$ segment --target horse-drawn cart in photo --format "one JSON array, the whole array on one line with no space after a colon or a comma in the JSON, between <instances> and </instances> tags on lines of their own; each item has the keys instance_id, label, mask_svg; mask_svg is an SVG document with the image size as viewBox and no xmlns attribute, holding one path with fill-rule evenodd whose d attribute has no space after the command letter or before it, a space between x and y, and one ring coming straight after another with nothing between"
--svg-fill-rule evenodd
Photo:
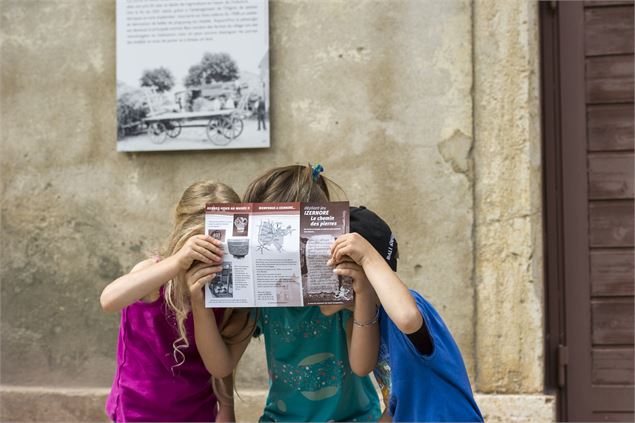
<instances>
[{"instance_id":1,"label":"horse-drawn cart in photo","mask_svg":"<svg viewBox=\"0 0 635 423\"><path fill-rule=\"evenodd\" d=\"M244 124L243 120L245 116L242 111L235 109L228 110L187 112L167 112L154 115L144 118L144 121L148 128L147 133L152 142L159 144L165 142L168 137L173 138L177 138L181 133L183 128L192 127L205 127L207 139L216 145L224 146L242 134Z\"/></svg>"},{"instance_id":2,"label":"horse-drawn cart in photo","mask_svg":"<svg viewBox=\"0 0 635 423\"><path fill-rule=\"evenodd\" d=\"M146 98L146 104L149 109L149 113L139 121L129 125L136 129L143 128L152 142L156 144L162 144L169 138L177 138L184 128L206 128L207 139L216 145L223 146L240 136L244 128L244 119L249 115L248 104L253 94L248 91L242 94L236 107L221 108L219 103L211 110L184 111L182 98L177 103L166 105L166 98L153 87L142 87ZM220 96L229 97L234 91L226 90L221 92ZM127 128L122 126L124 136Z\"/></svg>"}]
</instances>

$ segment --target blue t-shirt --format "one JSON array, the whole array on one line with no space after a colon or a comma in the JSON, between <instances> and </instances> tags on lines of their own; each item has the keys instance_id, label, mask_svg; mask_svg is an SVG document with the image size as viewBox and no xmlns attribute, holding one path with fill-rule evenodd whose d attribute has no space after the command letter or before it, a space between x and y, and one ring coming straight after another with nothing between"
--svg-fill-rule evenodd
<instances>
[{"instance_id":1,"label":"blue t-shirt","mask_svg":"<svg viewBox=\"0 0 635 423\"><path fill-rule=\"evenodd\" d=\"M380 328L381 338L378 362L375 374L384 394L389 400L388 409L395 422L440 422L444 421L459 422L482 422L483 418L473 396L464 363L459 349L450 332L437 312L419 293L410 291L427 326L433 346L433 352L428 355L421 354L406 335L392 322L382 307L380 311Z\"/></svg>"},{"instance_id":2,"label":"blue t-shirt","mask_svg":"<svg viewBox=\"0 0 635 423\"><path fill-rule=\"evenodd\" d=\"M323 315L318 307L300 307L260 308L258 312L257 325L259 331L264 335L269 376L269 392L264 412L259 421L377 421L380 416L379 398L369 377L359 377L352 372L349 362L346 334L346 324L352 313L345 310L330 316Z\"/></svg>"}]
</instances>

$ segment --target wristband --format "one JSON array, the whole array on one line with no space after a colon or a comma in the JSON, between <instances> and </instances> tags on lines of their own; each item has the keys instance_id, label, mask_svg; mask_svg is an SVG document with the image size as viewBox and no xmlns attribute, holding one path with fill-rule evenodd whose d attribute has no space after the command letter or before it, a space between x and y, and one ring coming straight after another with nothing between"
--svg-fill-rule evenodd
<instances>
[{"instance_id":1,"label":"wristband","mask_svg":"<svg viewBox=\"0 0 635 423\"><path fill-rule=\"evenodd\" d=\"M364 327L373 325L377 324L379 316L379 307L376 306L376 313L374 317L370 320L367 322L359 322L354 319L353 320L354 325L361 327Z\"/></svg>"}]
</instances>

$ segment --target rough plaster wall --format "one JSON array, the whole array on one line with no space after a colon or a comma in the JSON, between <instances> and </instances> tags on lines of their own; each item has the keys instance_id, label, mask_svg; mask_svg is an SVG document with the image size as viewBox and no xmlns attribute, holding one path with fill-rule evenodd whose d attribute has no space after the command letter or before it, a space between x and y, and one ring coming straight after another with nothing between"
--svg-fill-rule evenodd
<instances>
[{"instance_id":1,"label":"rough plaster wall","mask_svg":"<svg viewBox=\"0 0 635 423\"><path fill-rule=\"evenodd\" d=\"M509 2L501 9L499 1L476 1L474 10L475 56L475 89L474 100L475 132L474 155L475 179L475 221L477 304L476 348L477 366L477 385L480 392L542 392L544 352L543 335L543 259L542 255L540 139L538 53L538 3L521 0Z\"/></svg>"},{"instance_id":2,"label":"rough plaster wall","mask_svg":"<svg viewBox=\"0 0 635 423\"><path fill-rule=\"evenodd\" d=\"M422 291L442 313L458 341L470 373L474 374L472 256L472 100L471 4L467 0L447 1L280 1L270 2L273 148L263 151L239 151L127 154L115 153L115 0L2 1L1 139L2 193L1 205L2 383L23 385L108 386L112 380L118 316L101 313L98 300L102 287L158 248L170 228L171 208L185 186L200 178L215 178L232 184L240 193L251 179L269 167L291 163L322 162L329 176L342 185L352 202L368 205L391 223L401 245L400 273L409 285ZM265 387L262 347L255 343L239 367L243 386Z\"/></svg>"}]
</instances>

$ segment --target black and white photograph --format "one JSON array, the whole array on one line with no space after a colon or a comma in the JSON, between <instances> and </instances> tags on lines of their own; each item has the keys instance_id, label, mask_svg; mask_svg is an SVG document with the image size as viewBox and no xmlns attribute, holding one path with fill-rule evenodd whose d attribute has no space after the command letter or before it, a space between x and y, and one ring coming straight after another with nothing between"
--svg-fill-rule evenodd
<instances>
[{"instance_id":1,"label":"black and white photograph","mask_svg":"<svg viewBox=\"0 0 635 423\"><path fill-rule=\"evenodd\" d=\"M154 0L151 7L143 0L117 0L117 152L264 148L270 147L268 5L266 0L249 0L238 2L211 2L204 0Z\"/></svg>"},{"instance_id":2,"label":"black and white photograph","mask_svg":"<svg viewBox=\"0 0 635 423\"><path fill-rule=\"evenodd\" d=\"M224 229L211 229L209 230L208 231L208 235L217 240L221 242L225 242L226 234L226 230Z\"/></svg>"},{"instance_id":3,"label":"black and white photograph","mask_svg":"<svg viewBox=\"0 0 635 423\"><path fill-rule=\"evenodd\" d=\"M210 292L212 297L217 298L233 298L233 279L232 264L228 262L224 262L222 266L222 271L208 284L208 288Z\"/></svg>"},{"instance_id":4,"label":"black and white photograph","mask_svg":"<svg viewBox=\"0 0 635 423\"><path fill-rule=\"evenodd\" d=\"M335 237L328 235L314 235L307 238L300 238L300 251L304 304L325 304L347 302L352 301L353 297L352 278L345 276L339 276L332 273L330 268L325 268L321 265L329 259L328 248L335 241Z\"/></svg>"},{"instance_id":5,"label":"black and white photograph","mask_svg":"<svg viewBox=\"0 0 635 423\"><path fill-rule=\"evenodd\" d=\"M335 304L347 303L353 300L352 278L345 276L339 276L334 274L331 267L323 265L330 259L330 247L340 235L349 230L349 206L347 202L332 202L327 205L303 203L301 207L300 242L300 259L304 305Z\"/></svg>"},{"instance_id":6,"label":"black and white photograph","mask_svg":"<svg viewBox=\"0 0 635 423\"><path fill-rule=\"evenodd\" d=\"M248 236L249 218L249 214L235 214L233 218L233 236L235 237Z\"/></svg>"},{"instance_id":7,"label":"black and white photograph","mask_svg":"<svg viewBox=\"0 0 635 423\"><path fill-rule=\"evenodd\" d=\"M249 250L250 240L247 238L231 238L233 239L228 239L227 244L227 250L234 258L241 259L249 254Z\"/></svg>"}]
</instances>

